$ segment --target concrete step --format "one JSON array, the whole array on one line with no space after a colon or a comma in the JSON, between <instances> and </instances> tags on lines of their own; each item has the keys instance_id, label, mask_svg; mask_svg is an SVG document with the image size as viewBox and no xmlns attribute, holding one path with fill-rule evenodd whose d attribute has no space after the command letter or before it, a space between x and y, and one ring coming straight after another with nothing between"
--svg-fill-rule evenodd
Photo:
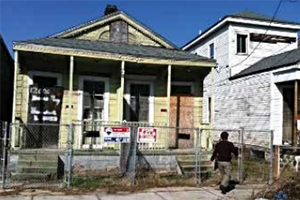
<instances>
[{"instance_id":1,"label":"concrete step","mask_svg":"<svg viewBox=\"0 0 300 200\"><path fill-rule=\"evenodd\" d=\"M11 179L15 181L37 181L37 180L42 182L43 181L47 181L51 180L55 178L55 174L47 173L20 173L16 172L18 173L13 173Z\"/></svg>"},{"instance_id":2,"label":"concrete step","mask_svg":"<svg viewBox=\"0 0 300 200\"><path fill-rule=\"evenodd\" d=\"M196 166L194 165L182 165L181 168L183 171L195 171ZM200 169L202 170L200 171L204 171L213 170L213 167L209 165L202 165Z\"/></svg>"},{"instance_id":3,"label":"concrete step","mask_svg":"<svg viewBox=\"0 0 300 200\"><path fill-rule=\"evenodd\" d=\"M196 160L187 160L178 158L177 161L179 165L194 165L195 167L196 163ZM201 165L210 165L210 160L205 160L207 161L201 160Z\"/></svg>"},{"instance_id":4,"label":"concrete step","mask_svg":"<svg viewBox=\"0 0 300 200\"><path fill-rule=\"evenodd\" d=\"M178 155L176 156L179 160L183 160L190 161L195 160L195 155ZM205 161L209 161L211 157L211 154L204 154L202 155L201 156L201 160Z\"/></svg>"},{"instance_id":5,"label":"concrete step","mask_svg":"<svg viewBox=\"0 0 300 200\"><path fill-rule=\"evenodd\" d=\"M49 155L37 154L20 154L19 157L20 160L35 161L57 161L58 159L58 155L54 155L48 154Z\"/></svg>"},{"instance_id":6,"label":"concrete step","mask_svg":"<svg viewBox=\"0 0 300 200\"><path fill-rule=\"evenodd\" d=\"M57 167L19 167L18 165L17 170L17 172L22 173L38 173L45 174L49 173L53 174L57 173Z\"/></svg>"},{"instance_id":7,"label":"concrete step","mask_svg":"<svg viewBox=\"0 0 300 200\"><path fill-rule=\"evenodd\" d=\"M49 167L57 167L57 165L58 161L51 160L47 161L38 161L22 160L24 159L20 160L19 158L18 163L18 167L46 167L46 168Z\"/></svg>"}]
</instances>

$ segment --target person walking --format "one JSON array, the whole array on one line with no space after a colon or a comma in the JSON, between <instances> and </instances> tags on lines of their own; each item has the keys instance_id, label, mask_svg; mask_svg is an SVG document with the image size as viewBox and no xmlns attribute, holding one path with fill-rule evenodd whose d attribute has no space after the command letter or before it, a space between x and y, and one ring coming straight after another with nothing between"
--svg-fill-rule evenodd
<instances>
[{"instance_id":1,"label":"person walking","mask_svg":"<svg viewBox=\"0 0 300 200\"><path fill-rule=\"evenodd\" d=\"M229 136L228 132L222 132L220 136L221 137L221 141L216 144L211 159L212 165L214 161L217 162L218 167L221 175L221 182L220 189L222 193L222 194L226 194L231 188L230 188L229 184L231 177L231 164L232 154L233 154L238 157L238 148L233 145L233 143L228 141L228 136Z\"/></svg>"}]
</instances>

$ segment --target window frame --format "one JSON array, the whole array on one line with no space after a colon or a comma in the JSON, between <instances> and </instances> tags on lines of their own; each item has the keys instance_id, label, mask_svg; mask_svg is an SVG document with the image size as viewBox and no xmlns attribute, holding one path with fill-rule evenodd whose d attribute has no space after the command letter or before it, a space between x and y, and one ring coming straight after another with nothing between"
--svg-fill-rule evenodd
<instances>
[{"instance_id":1,"label":"window frame","mask_svg":"<svg viewBox=\"0 0 300 200\"><path fill-rule=\"evenodd\" d=\"M154 83L151 81L133 80L129 80L125 82L127 83L126 84L124 97L128 105L130 105L130 101L131 93L130 89L132 84L136 84L149 85L150 89L149 102L149 110L148 123L153 124L154 122ZM130 116L129 111L129 107L127 107L125 119L129 119Z\"/></svg>"},{"instance_id":2,"label":"window frame","mask_svg":"<svg viewBox=\"0 0 300 200\"><path fill-rule=\"evenodd\" d=\"M239 55L248 55L249 51L249 40L250 42L249 37L249 33L241 33L237 32L236 35L235 50L236 54ZM238 36L246 36L245 41L245 52L238 52Z\"/></svg>"},{"instance_id":3,"label":"window frame","mask_svg":"<svg viewBox=\"0 0 300 200\"><path fill-rule=\"evenodd\" d=\"M43 71L39 71L31 70L28 72L29 78L28 82L29 86L34 84L33 81L34 76L47 77L55 78L57 79L57 83L56 86L62 86L62 74L60 73L51 72Z\"/></svg>"},{"instance_id":4,"label":"window frame","mask_svg":"<svg viewBox=\"0 0 300 200\"><path fill-rule=\"evenodd\" d=\"M208 55L209 53L208 57L211 59L215 59L215 43L213 42L209 44L208 51ZM213 50L213 57L211 54L211 50ZM213 48L210 47L214 46L213 47Z\"/></svg>"},{"instance_id":5,"label":"window frame","mask_svg":"<svg viewBox=\"0 0 300 200\"><path fill-rule=\"evenodd\" d=\"M108 77L90 76L81 75L80 77L79 75L79 87L80 97L78 109L78 118L81 122L83 118L83 100L84 90L83 92L84 85L84 81L86 80L91 81L95 81L104 82L104 93L103 98L104 102L103 111L103 117L102 121L109 121L109 105L110 100L109 98L110 94L109 89L109 79Z\"/></svg>"}]
</instances>

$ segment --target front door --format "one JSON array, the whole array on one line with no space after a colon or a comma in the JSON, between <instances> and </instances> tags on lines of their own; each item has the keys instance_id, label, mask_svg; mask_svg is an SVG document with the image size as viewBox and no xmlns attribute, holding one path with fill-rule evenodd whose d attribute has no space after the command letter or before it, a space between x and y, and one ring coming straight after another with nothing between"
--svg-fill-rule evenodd
<instances>
[{"instance_id":1,"label":"front door","mask_svg":"<svg viewBox=\"0 0 300 200\"><path fill-rule=\"evenodd\" d=\"M130 108L129 116L129 120L132 121L149 122L149 107L150 89L150 85L148 84L130 84L130 104L129 108Z\"/></svg>"},{"instance_id":2,"label":"front door","mask_svg":"<svg viewBox=\"0 0 300 200\"><path fill-rule=\"evenodd\" d=\"M287 142L291 144L292 144L293 129L294 119L293 121L294 111L294 90L291 86L290 88L283 88L283 142Z\"/></svg>"},{"instance_id":3,"label":"front door","mask_svg":"<svg viewBox=\"0 0 300 200\"><path fill-rule=\"evenodd\" d=\"M193 102L192 90L191 86L174 85L171 87L170 112L170 126L173 127L189 128L193 128L194 124ZM189 129L180 129L170 129L170 148L175 148L184 149L193 148L194 144L193 138L194 134L193 130Z\"/></svg>"}]
</instances>

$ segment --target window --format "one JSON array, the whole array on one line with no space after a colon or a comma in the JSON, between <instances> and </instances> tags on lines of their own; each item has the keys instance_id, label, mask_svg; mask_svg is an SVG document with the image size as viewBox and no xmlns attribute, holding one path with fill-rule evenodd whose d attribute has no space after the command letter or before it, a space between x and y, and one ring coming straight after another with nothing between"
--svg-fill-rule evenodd
<instances>
[{"instance_id":1,"label":"window","mask_svg":"<svg viewBox=\"0 0 300 200\"><path fill-rule=\"evenodd\" d=\"M237 34L237 53L241 53L243 54L247 53L247 37L248 37L247 35Z\"/></svg>"},{"instance_id":2,"label":"window","mask_svg":"<svg viewBox=\"0 0 300 200\"><path fill-rule=\"evenodd\" d=\"M52 77L40 76L33 76L33 84L39 87L39 88L52 87L56 86L57 84L57 78Z\"/></svg>"},{"instance_id":3,"label":"window","mask_svg":"<svg viewBox=\"0 0 300 200\"><path fill-rule=\"evenodd\" d=\"M99 39L103 41L109 41L110 39L110 32L108 31L103 32L100 36Z\"/></svg>"},{"instance_id":4,"label":"window","mask_svg":"<svg viewBox=\"0 0 300 200\"><path fill-rule=\"evenodd\" d=\"M209 51L210 53L209 57L213 59L214 57L214 52L215 54L214 49L214 43L213 43L209 45Z\"/></svg>"},{"instance_id":5,"label":"window","mask_svg":"<svg viewBox=\"0 0 300 200\"><path fill-rule=\"evenodd\" d=\"M150 91L150 85L148 84L130 84L130 121L139 121L148 122L149 120L149 107L150 101L149 103Z\"/></svg>"},{"instance_id":6,"label":"window","mask_svg":"<svg viewBox=\"0 0 300 200\"><path fill-rule=\"evenodd\" d=\"M212 98L210 97L204 97L203 102L203 108L202 112L203 110L202 122L205 123L211 123L212 121L212 111L213 113L212 106Z\"/></svg>"}]
</instances>

